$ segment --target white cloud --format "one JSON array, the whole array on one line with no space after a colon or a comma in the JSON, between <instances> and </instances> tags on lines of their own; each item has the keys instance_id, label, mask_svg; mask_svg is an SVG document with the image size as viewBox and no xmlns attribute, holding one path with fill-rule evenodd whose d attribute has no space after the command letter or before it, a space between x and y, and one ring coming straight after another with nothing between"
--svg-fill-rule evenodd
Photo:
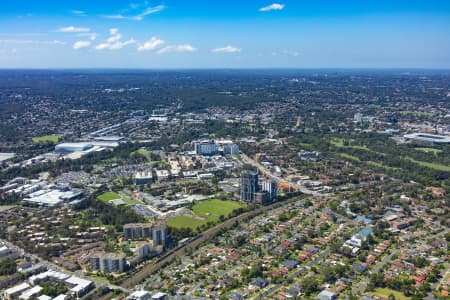
<instances>
[{"instance_id":1,"label":"white cloud","mask_svg":"<svg viewBox=\"0 0 450 300\"><path fill-rule=\"evenodd\" d=\"M118 33L119 29L115 28L110 28L109 31L110 35L116 35Z\"/></svg>"},{"instance_id":2,"label":"white cloud","mask_svg":"<svg viewBox=\"0 0 450 300\"><path fill-rule=\"evenodd\" d=\"M65 45L68 43L58 40L34 40L16 39L2 39L1 41L0 39L0 44L32 44L51 45Z\"/></svg>"},{"instance_id":3,"label":"white cloud","mask_svg":"<svg viewBox=\"0 0 450 300\"><path fill-rule=\"evenodd\" d=\"M73 15L83 17L87 16L86 12L81 10L73 10L71 11Z\"/></svg>"},{"instance_id":4,"label":"white cloud","mask_svg":"<svg viewBox=\"0 0 450 300\"><path fill-rule=\"evenodd\" d=\"M121 14L109 15L105 16L106 18L113 19L126 19L130 20L139 21L143 20L146 16L159 12L167 8L163 5L158 5L153 7L148 7L141 12L137 14L133 15L127 15Z\"/></svg>"},{"instance_id":5,"label":"white cloud","mask_svg":"<svg viewBox=\"0 0 450 300\"><path fill-rule=\"evenodd\" d=\"M57 32L74 33L89 32L90 30L90 28L77 27L73 26L69 26L67 27L63 27L58 29Z\"/></svg>"},{"instance_id":6,"label":"white cloud","mask_svg":"<svg viewBox=\"0 0 450 300\"><path fill-rule=\"evenodd\" d=\"M129 40L123 42L119 41L118 41L114 43L102 43L96 46L96 49L99 50L116 50L121 49L126 46L134 44L138 43L137 42L137 41L133 39L129 39Z\"/></svg>"},{"instance_id":7,"label":"white cloud","mask_svg":"<svg viewBox=\"0 0 450 300\"><path fill-rule=\"evenodd\" d=\"M95 41L99 35L100 34L94 33L80 33L76 35L79 37L88 37L91 41Z\"/></svg>"},{"instance_id":8,"label":"white cloud","mask_svg":"<svg viewBox=\"0 0 450 300\"><path fill-rule=\"evenodd\" d=\"M77 50L83 48L88 47L92 44L91 43L90 41L78 41L73 44L73 49Z\"/></svg>"},{"instance_id":9,"label":"white cloud","mask_svg":"<svg viewBox=\"0 0 450 300\"><path fill-rule=\"evenodd\" d=\"M181 45L173 45L167 46L161 49L156 53L161 54L168 53L181 52L194 52L198 50L191 45L189 44L183 44Z\"/></svg>"},{"instance_id":10,"label":"white cloud","mask_svg":"<svg viewBox=\"0 0 450 300\"><path fill-rule=\"evenodd\" d=\"M137 50L140 51L149 51L153 50L162 45L166 42L165 41L157 37L152 37L151 39L147 41L142 45L139 46Z\"/></svg>"},{"instance_id":11,"label":"white cloud","mask_svg":"<svg viewBox=\"0 0 450 300\"><path fill-rule=\"evenodd\" d=\"M282 54L289 56L297 57L300 56L300 52L297 51L285 50L281 52L283 53Z\"/></svg>"},{"instance_id":12,"label":"white cloud","mask_svg":"<svg viewBox=\"0 0 450 300\"><path fill-rule=\"evenodd\" d=\"M107 43L111 43L110 44L114 43L118 41L122 38L122 35L121 34L118 34L114 35L110 37L107 39Z\"/></svg>"},{"instance_id":13,"label":"white cloud","mask_svg":"<svg viewBox=\"0 0 450 300\"><path fill-rule=\"evenodd\" d=\"M241 52L241 49L230 45L227 46L219 48L212 49L211 52L218 53L232 53Z\"/></svg>"},{"instance_id":14,"label":"white cloud","mask_svg":"<svg viewBox=\"0 0 450 300\"><path fill-rule=\"evenodd\" d=\"M272 52L271 55L274 56L286 56L297 57L301 55L301 52L289 50L282 50L284 51L276 52Z\"/></svg>"},{"instance_id":15,"label":"white cloud","mask_svg":"<svg viewBox=\"0 0 450 300\"><path fill-rule=\"evenodd\" d=\"M284 4L274 3L272 4L271 4L267 6L260 8L259 11L264 12L275 10L280 10L284 9L285 5Z\"/></svg>"},{"instance_id":16,"label":"white cloud","mask_svg":"<svg viewBox=\"0 0 450 300\"><path fill-rule=\"evenodd\" d=\"M117 31L120 31L116 28L111 28L109 31L112 36L109 37L104 43L98 44L95 48L98 50L115 50L120 49L128 45L135 44L138 42L134 39L130 39L123 42L121 41L122 37L122 35Z\"/></svg>"}]
</instances>

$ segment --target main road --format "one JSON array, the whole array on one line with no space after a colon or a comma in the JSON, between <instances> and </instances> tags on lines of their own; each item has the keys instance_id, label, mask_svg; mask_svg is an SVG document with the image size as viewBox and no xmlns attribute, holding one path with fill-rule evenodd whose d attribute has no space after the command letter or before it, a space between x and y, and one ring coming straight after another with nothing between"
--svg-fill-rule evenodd
<instances>
[{"instance_id":1,"label":"main road","mask_svg":"<svg viewBox=\"0 0 450 300\"><path fill-rule=\"evenodd\" d=\"M249 164L257 168L261 173L274 180L278 182L281 182L289 185L294 187L297 190L304 194L311 195L315 197L319 197L330 196L325 194L324 194L313 191L299 184L290 182L279 176L277 176L271 172L269 170L259 163L245 154L241 152L241 157L243 162L247 164Z\"/></svg>"}]
</instances>

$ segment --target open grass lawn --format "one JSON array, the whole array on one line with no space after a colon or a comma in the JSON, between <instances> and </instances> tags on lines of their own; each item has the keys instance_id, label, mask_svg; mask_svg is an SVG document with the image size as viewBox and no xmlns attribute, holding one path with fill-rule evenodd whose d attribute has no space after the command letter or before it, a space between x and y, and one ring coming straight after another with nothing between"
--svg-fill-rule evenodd
<instances>
[{"instance_id":1,"label":"open grass lawn","mask_svg":"<svg viewBox=\"0 0 450 300\"><path fill-rule=\"evenodd\" d=\"M419 147L414 149L417 151L424 152L428 153L437 154L438 154L442 152L442 150L433 148L421 147Z\"/></svg>"},{"instance_id":2,"label":"open grass lawn","mask_svg":"<svg viewBox=\"0 0 450 300\"><path fill-rule=\"evenodd\" d=\"M120 195L115 192L105 192L96 198L104 202L109 203L109 201L122 198Z\"/></svg>"},{"instance_id":3,"label":"open grass lawn","mask_svg":"<svg viewBox=\"0 0 450 300\"><path fill-rule=\"evenodd\" d=\"M55 144L60 140L61 136L57 135L45 135L47 136L36 137L32 139L34 143L45 143L49 142L51 143L55 143Z\"/></svg>"},{"instance_id":4,"label":"open grass lawn","mask_svg":"<svg viewBox=\"0 0 450 300\"><path fill-rule=\"evenodd\" d=\"M410 297L406 297L403 293L386 288L377 288L373 294L379 296L383 297L387 299L391 293L392 294L393 294L397 300L407 300L411 299Z\"/></svg>"},{"instance_id":5,"label":"open grass lawn","mask_svg":"<svg viewBox=\"0 0 450 300\"><path fill-rule=\"evenodd\" d=\"M96 275L89 275L91 276L87 276L93 280L95 280L108 284L110 283L108 279L104 277Z\"/></svg>"},{"instance_id":6,"label":"open grass lawn","mask_svg":"<svg viewBox=\"0 0 450 300\"><path fill-rule=\"evenodd\" d=\"M209 222L215 222L219 221L220 216L222 215L226 218L235 210L244 207L244 205L240 203L232 201L226 201L213 199L203 201L194 205L192 209L194 213L203 219L197 219L186 216L179 216L169 219L167 223L169 227L180 228L190 228L194 230L200 226Z\"/></svg>"},{"instance_id":7,"label":"open grass lawn","mask_svg":"<svg viewBox=\"0 0 450 300\"><path fill-rule=\"evenodd\" d=\"M206 221L204 220L195 219L187 216L177 216L167 220L167 224L169 227L178 228L190 228L193 230L195 230L202 225L206 223Z\"/></svg>"},{"instance_id":8,"label":"open grass lawn","mask_svg":"<svg viewBox=\"0 0 450 300\"><path fill-rule=\"evenodd\" d=\"M408 157L405 158L408 159L408 160L421 166L429 168L440 171L449 172L450 172L450 166L437 163L433 163L421 161L418 161L412 158Z\"/></svg>"}]
</instances>

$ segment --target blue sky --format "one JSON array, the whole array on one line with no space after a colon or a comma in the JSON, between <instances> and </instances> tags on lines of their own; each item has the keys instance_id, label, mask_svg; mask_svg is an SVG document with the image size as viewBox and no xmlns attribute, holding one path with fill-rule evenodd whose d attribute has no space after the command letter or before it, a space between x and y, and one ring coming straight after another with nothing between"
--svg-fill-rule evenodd
<instances>
[{"instance_id":1,"label":"blue sky","mask_svg":"<svg viewBox=\"0 0 450 300\"><path fill-rule=\"evenodd\" d=\"M416 0L321 0L309 1L297 0L275 1L229 0L191 1L171 0L130 1L120 0L39 0L2 0L0 12L0 68L94 68L98 67L123 68L341 68L450 68L450 1Z\"/></svg>"}]
</instances>

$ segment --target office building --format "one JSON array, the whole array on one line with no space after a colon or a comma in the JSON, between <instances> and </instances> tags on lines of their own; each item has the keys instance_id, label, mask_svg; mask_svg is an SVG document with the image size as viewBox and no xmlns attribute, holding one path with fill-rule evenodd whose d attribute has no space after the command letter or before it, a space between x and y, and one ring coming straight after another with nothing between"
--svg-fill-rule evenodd
<instances>
[{"instance_id":1,"label":"office building","mask_svg":"<svg viewBox=\"0 0 450 300\"><path fill-rule=\"evenodd\" d=\"M238 155L239 153L239 147L237 145L233 144L227 144L223 146L223 151L225 155Z\"/></svg>"},{"instance_id":2,"label":"office building","mask_svg":"<svg viewBox=\"0 0 450 300\"><path fill-rule=\"evenodd\" d=\"M244 171L241 173L240 184L240 198L242 201L253 202L255 201L255 193L259 192L258 183L258 172L254 171Z\"/></svg>"},{"instance_id":3,"label":"office building","mask_svg":"<svg viewBox=\"0 0 450 300\"><path fill-rule=\"evenodd\" d=\"M278 184L276 181L269 179L267 179L263 181L261 185L261 190L269 193L269 197L271 201L272 200L277 197L278 189Z\"/></svg>"},{"instance_id":4,"label":"office building","mask_svg":"<svg viewBox=\"0 0 450 300\"><path fill-rule=\"evenodd\" d=\"M212 155L217 154L218 150L218 145L213 141L198 141L194 143L194 145L195 151L197 155Z\"/></svg>"}]
</instances>

